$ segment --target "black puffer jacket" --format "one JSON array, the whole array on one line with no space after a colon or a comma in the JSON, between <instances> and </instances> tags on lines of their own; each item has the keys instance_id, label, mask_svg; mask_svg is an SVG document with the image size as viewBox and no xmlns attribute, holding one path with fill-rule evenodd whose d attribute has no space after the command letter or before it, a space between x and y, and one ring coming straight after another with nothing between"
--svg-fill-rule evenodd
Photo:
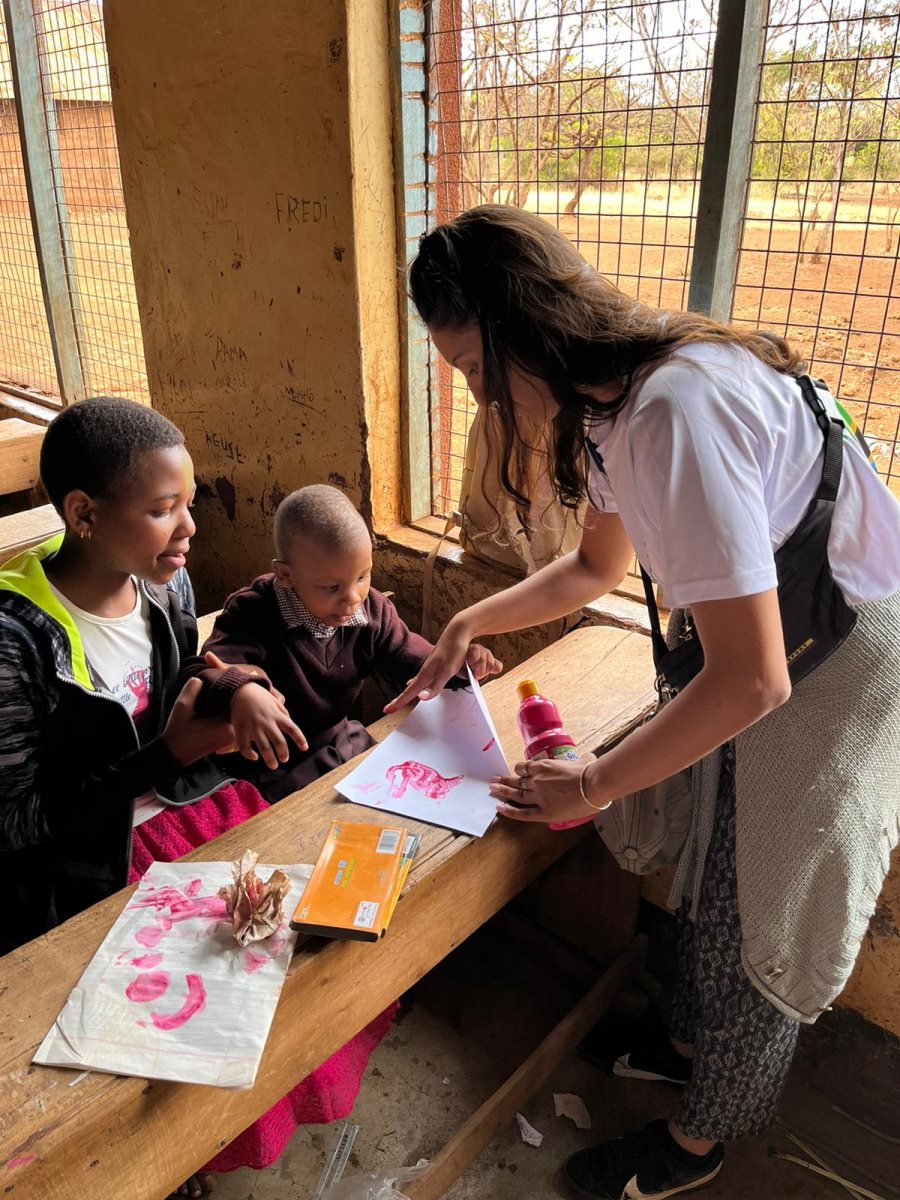
<instances>
[{"instance_id":1,"label":"black puffer jacket","mask_svg":"<svg viewBox=\"0 0 900 1200\"><path fill-rule=\"evenodd\" d=\"M0 953L5 953L126 885L130 858L133 800L154 789L167 804L185 805L203 797L230 780L224 769L206 759L185 770L175 762L160 736L176 695L180 659L196 652L197 634L192 588L185 572L180 571L167 588L141 582L150 604L153 649L151 710L143 746L127 710L93 680L74 622L50 591L42 563L60 544L61 534L0 567L0 863L5 912L0 928Z\"/></svg>"}]
</instances>

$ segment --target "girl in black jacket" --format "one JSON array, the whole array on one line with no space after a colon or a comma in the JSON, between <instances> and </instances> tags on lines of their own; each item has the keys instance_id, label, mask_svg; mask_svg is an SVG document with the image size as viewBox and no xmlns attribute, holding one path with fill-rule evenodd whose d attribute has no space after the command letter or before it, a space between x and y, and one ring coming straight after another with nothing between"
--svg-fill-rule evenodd
<instances>
[{"instance_id":1,"label":"girl in black jacket","mask_svg":"<svg viewBox=\"0 0 900 1200\"><path fill-rule=\"evenodd\" d=\"M49 427L42 447L41 472L47 492L65 523L65 532L11 560L0 569L0 851L8 908L0 936L0 952L9 951L124 886L129 876L134 802L142 798L149 812L164 805L189 805L230 781L207 756L231 740L228 722L194 715L199 680L176 691L180 658L196 650L193 594L183 565L195 527L189 510L194 490L193 469L181 432L158 412L125 400L97 398L66 409Z\"/></svg>"}]
</instances>

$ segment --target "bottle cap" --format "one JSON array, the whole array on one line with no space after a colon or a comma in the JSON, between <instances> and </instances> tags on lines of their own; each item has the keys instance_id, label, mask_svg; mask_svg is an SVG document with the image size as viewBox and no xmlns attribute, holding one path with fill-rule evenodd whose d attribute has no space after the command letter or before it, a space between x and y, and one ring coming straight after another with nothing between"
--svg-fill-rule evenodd
<instances>
[{"instance_id":1,"label":"bottle cap","mask_svg":"<svg viewBox=\"0 0 900 1200\"><path fill-rule=\"evenodd\" d=\"M517 693L521 701L534 696L540 695L538 684L533 680L527 679L520 682L517 686Z\"/></svg>"}]
</instances>

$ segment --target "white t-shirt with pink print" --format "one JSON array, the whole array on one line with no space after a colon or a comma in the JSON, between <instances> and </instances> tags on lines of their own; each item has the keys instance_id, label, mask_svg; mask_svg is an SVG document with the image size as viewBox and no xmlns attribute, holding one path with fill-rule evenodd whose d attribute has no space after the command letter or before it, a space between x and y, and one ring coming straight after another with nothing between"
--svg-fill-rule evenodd
<instances>
[{"instance_id":1,"label":"white t-shirt with pink print","mask_svg":"<svg viewBox=\"0 0 900 1200\"><path fill-rule=\"evenodd\" d=\"M54 596L71 616L81 637L85 657L96 683L120 702L132 718L140 735L142 718L148 709L152 684L152 640L148 600L140 588L135 585L135 602L132 611L124 616L112 618L98 616L81 609L51 584Z\"/></svg>"},{"instance_id":2,"label":"white t-shirt with pink print","mask_svg":"<svg viewBox=\"0 0 900 1200\"><path fill-rule=\"evenodd\" d=\"M85 656L95 683L122 704L134 721L139 737L144 740L142 726L149 713L152 685L152 642L149 602L135 580L135 603L131 612L121 617L107 618L82 610L50 583L54 596L72 617L81 638ZM134 823L138 825L163 808L153 792L135 800Z\"/></svg>"}]
</instances>

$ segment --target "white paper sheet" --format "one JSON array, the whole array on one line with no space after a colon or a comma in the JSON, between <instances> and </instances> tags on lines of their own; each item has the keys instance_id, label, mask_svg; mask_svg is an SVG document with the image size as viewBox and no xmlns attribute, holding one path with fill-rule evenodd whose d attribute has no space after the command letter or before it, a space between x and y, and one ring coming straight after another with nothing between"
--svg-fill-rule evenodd
<instances>
[{"instance_id":1,"label":"white paper sheet","mask_svg":"<svg viewBox=\"0 0 900 1200\"><path fill-rule=\"evenodd\" d=\"M154 863L103 942L35 1056L34 1063L242 1089L253 1084L297 936L286 924L312 871L312 866L282 866L293 884L285 903L285 921L275 934L244 949L236 945L218 888L232 882L231 864L226 862ZM266 879L275 867L260 866L257 872Z\"/></svg>"},{"instance_id":2,"label":"white paper sheet","mask_svg":"<svg viewBox=\"0 0 900 1200\"><path fill-rule=\"evenodd\" d=\"M420 702L401 725L365 758L355 770L335 785L339 792L352 801L476 836L482 836L495 817L496 802L488 792L490 777L510 773L478 683L469 671L469 687L443 692L433 700Z\"/></svg>"}]
</instances>

